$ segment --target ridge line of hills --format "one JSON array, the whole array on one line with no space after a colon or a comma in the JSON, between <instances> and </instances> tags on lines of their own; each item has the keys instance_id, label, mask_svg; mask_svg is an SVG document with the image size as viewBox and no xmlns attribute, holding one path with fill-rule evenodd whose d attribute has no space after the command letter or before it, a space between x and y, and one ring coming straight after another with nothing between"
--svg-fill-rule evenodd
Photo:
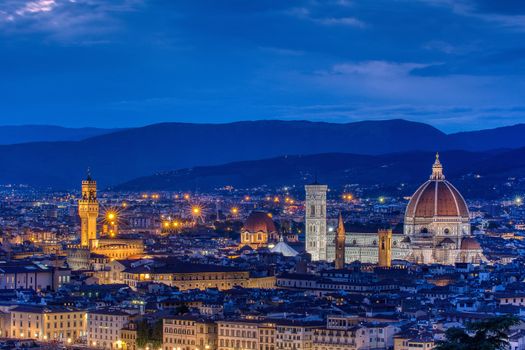
<instances>
[{"instance_id":1,"label":"ridge line of hills","mask_svg":"<svg viewBox=\"0 0 525 350\"><path fill-rule=\"evenodd\" d=\"M333 189L342 190L345 185L357 184L361 187L376 188L369 191L370 195L379 194L411 195L419 185L428 179L435 154L431 152L416 151L381 155L362 155L342 153L285 156L259 160L234 162L221 165L196 167L159 173L134 179L118 185L114 189L124 191L159 191L168 190L191 191L208 191L230 185L236 188L280 188L284 186L293 187L301 191L303 185L313 182L315 177ZM440 153L445 175L468 198L499 198L525 191L525 147L516 150L479 152L459 151L446 151ZM515 178L510 186L509 178Z\"/></svg>"},{"instance_id":2,"label":"ridge line of hills","mask_svg":"<svg viewBox=\"0 0 525 350\"><path fill-rule=\"evenodd\" d=\"M404 152L426 151L431 152L453 150L481 152L516 149L525 146L525 124L486 130L457 133L448 135L427 124L396 119L380 121L368 121L340 124L322 122L265 120L236 122L225 124L164 123L108 132L79 140L35 142L0 146L0 161L4 166L0 168L0 184L26 184L38 187L51 187L57 189L76 189L88 166L102 187L113 186L137 178L160 172L203 166L219 165L233 162L272 158L287 155L311 155L327 153L347 153L372 156ZM509 164L498 165L504 168Z\"/></svg>"}]
</instances>

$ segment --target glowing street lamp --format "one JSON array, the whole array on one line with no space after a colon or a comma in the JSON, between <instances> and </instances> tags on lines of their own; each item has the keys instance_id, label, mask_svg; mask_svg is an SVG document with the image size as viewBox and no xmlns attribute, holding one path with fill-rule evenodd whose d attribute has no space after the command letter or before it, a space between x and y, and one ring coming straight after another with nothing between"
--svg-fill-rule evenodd
<instances>
[{"instance_id":1,"label":"glowing street lamp","mask_svg":"<svg viewBox=\"0 0 525 350\"><path fill-rule=\"evenodd\" d=\"M232 207L230 211L232 213L230 214L237 215L239 211L240 210L236 207Z\"/></svg>"},{"instance_id":2,"label":"glowing street lamp","mask_svg":"<svg viewBox=\"0 0 525 350\"><path fill-rule=\"evenodd\" d=\"M107 210L104 217L105 221L105 228L104 226L105 233L109 234L110 237L114 237L117 235L118 229L119 215L118 209L110 208L112 209Z\"/></svg>"},{"instance_id":3,"label":"glowing street lamp","mask_svg":"<svg viewBox=\"0 0 525 350\"><path fill-rule=\"evenodd\" d=\"M516 205L520 205L524 202L523 201L522 197L516 197L515 200Z\"/></svg>"},{"instance_id":4,"label":"glowing street lamp","mask_svg":"<svg viewBox=\"0 0 525 350\"><path fill-rule=\"evenodd\" d=\"M353 199L353 195L351 194L343 194L342 199L343 197L343 200L351 201Z\"/></svg>"}]
</instances>

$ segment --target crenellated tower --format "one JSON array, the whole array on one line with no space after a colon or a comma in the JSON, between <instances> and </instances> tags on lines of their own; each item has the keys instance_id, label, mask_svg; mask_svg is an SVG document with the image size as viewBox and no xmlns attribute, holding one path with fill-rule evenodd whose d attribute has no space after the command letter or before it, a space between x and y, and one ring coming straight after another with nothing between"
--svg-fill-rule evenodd
<instances>
[{"instance_id":1,"label":"crenellated tower","mask_svg":"<svg viewBox=\"0 0 525 350\"><path fill-rule=\"evenodd\" d=\"M81 246L86 248L90 247L92 240L97 240L97 221L99 213L99 204L97 198L97 186L96 181L91 178L91 175L88 170L88 174L86 179L82 181L82 196L78 203L78 211L81 221Z\"/></svg>"},{"instance_id":2,"label":"crenellated tower","mask_svg":"<svg viewBox=\"0 0 525 350\"><path fill-rule=\"evenodd\" d=\"M343 218L341 212L339 215L339 220L337 229L337 233L335 239L335 269L343 269L345 262L345 249L346 235Z\"/></svg>"}]
</instances>

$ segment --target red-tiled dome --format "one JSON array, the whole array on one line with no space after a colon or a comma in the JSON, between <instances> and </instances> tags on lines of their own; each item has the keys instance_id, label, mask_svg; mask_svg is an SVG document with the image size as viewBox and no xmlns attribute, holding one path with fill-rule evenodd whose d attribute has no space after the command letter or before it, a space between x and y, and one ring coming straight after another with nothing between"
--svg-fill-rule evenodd
<instances>
[{"instance_id":1,"label":"red-tiled dome","mask_svg":"<svg viewBox=\"0 0 525 350\"><path fill-rule=\"evenodd\" d=\"M267 213L258 211L253 211L249 216L246 221L244 225L244 230L253 233L259 232L268 233L276 232L276 228L274 222Z\"/></svg>"},{"instance_id":2,"label":"red-tiled dome","mask_svg":"<svg viewBox=\"0 0 525 350\"><path fill-rule=\"evenodd\" d=\"M468 208L464 200L457 190L448 181L444 181L429 180L416 191L412 197L407 207L406 216L411 217L453 216L458 217L469 218Z\"/></svg>"},{"instance_id":3,"label":"red-tiled dome","mask_svg":"<svg viewBox=\"0 0 525 350\"><path fill-rule=\"evenodd\" d=\"M469 218L468 208L462 196L453 185L444 178L441 164L437 157L433 167L433 172L429 180L419 187L412 197L407 207L406 213L406 217L417 218L430 218L436 216Z\"/></svg>"},{"instance_id":4,"label":"red-tiled dome","mask_svg":"<svg viewBox=\"0 0 525 350\"><path fill-rule=\"evenodd\" d=\"M461 249L464 250L479 250L482 248L481 247L479 243L475 238L471 237L465 237L461 242Z\"/></svg>"}]
</instances>

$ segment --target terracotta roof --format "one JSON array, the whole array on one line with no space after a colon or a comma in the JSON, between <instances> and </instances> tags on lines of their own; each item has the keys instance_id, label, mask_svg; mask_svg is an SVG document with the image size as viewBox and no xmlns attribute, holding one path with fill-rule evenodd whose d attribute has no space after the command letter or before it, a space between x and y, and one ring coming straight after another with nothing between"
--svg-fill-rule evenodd
<instances>
[{"instance_id":1,"label":"terracotta roof","mask_svg":"<svg viewBox=\"0 0 525 350\"><path fill-rule=\"evenodd\" d=\"M471 237L464 237L461 243L461 249L464 250L481 250L481 247L479 243L475 238Z\"/></svg>"},{"instance_id":2,"label":"terracotta roof","mask_svg":"<svg viewBox=\"0 0 525 350\"><path fill-rule=\"evenodd\" d=\"M270 233L277 231L274 223L267 213L259 211L253 211L249 216L246 221L244 225L244 230L253 233L259 232Z\"/></svg>"},{"instance_id":3,"label":"terracotta roof","mask_svg":"<svg viewBox=\"0 0 525 350\"><path fill-rule=\"evenodd\" d=\"M429 180L422 185L413 195L407 207L406 216L411 217L420 217L449 216L469 218L468 208L462 196L452 184L445 180Z\"/></svg>"},{"instance_id":4,"label":"terracotta roof","mask_svg":"<svg viewBox=\"0 0 525 350\"><path fill-rule=\"evenodd\" d=\"M432 169L432 174L429 180L419 187L411 198L406 210L405 216L412 218L431 218L436 216L469 218L468 208L463 198L457 189L451 183L446 180L443 174L443 168L439 160L439 156L436 154L436 160Z\"/></svg>"}]
</instances>

